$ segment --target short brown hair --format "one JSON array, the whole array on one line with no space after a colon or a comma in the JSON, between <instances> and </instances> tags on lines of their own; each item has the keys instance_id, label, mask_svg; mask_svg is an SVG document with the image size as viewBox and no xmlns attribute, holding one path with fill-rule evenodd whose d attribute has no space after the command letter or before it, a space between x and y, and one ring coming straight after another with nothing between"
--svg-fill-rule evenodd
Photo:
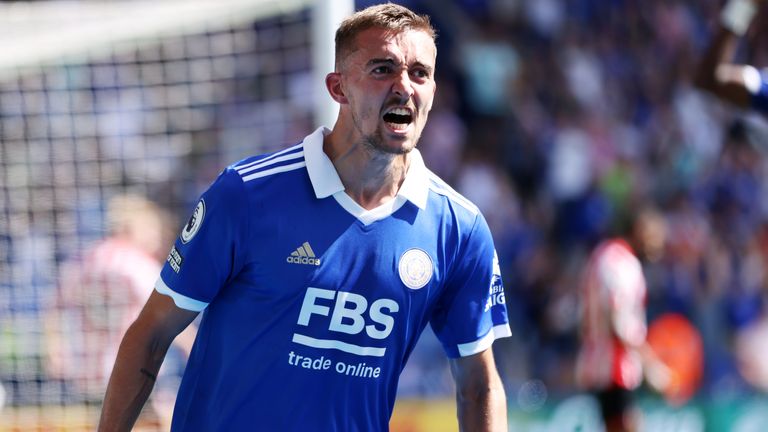
<instances>
[{"instance_id":1,"label":"short brown hair","mask_svg":"<svg viewBox=\"0 0 768 432\"><path fill-rule=\"evenodd\" d=\"M403 6L391 3L371 6L359 11L342 21L335 35L335 55L337 68L342 58L346 57L352 49L355 39L359 33L371 28L380 28L387 29L397 32L408 30L424 31L434 40L437 33L431 24L429 16L417 14Z\"/></svg>"}]
</instances>

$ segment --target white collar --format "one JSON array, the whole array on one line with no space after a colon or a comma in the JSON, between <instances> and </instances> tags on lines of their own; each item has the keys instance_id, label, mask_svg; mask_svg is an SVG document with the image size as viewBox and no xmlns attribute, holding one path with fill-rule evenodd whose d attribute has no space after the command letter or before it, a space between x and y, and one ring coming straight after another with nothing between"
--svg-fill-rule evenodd
<instances>
[{"instance_id":1,"label":"white collar","mask_svg":"<svg viewBox=\"0 0 768 432\"><path fill-rule=\"evenodd\" d=\"M316 196L319 200L333 195L346 208L349 204L347 200L354 202L344 191L344 187L332 162L323 150L323 142L324 136L331 132L328 128L320 127L303 140L305 164ZM394 202L410 201L422 210L426 208L429 188L429 174L418 149L412 149L410 163L406 177L401 186ZM385 204L381 207L388 207L393 211L397 209Z\"/></svg>"}]
</instances>

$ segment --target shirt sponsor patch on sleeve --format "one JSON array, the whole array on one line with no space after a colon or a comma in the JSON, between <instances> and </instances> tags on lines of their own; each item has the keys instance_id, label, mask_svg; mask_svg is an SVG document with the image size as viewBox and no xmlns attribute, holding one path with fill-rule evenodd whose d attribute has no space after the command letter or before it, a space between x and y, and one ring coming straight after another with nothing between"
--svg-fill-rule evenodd
<instances>
[{"instance_id":1,"label":"shirt sponsor patch on sleeve","mask_svg":"<svg viewBox=\"0 0 768 432\"><path fill-rule=\"evenodd\" d=\"M167 261L173 270L177 273L179 273L181 266L183 262L183 258L174 245L171 250L168 256Z\"/></svg>"},{"instance_id":2,"label":"shirt sponsor patch on sleeve","mask_svg":"<svg viewBox=\"0 0 768 432\"><path fill-rule=\"evenodd\" d=\"M498 257L494 250L493 267L493 274L491 280L489 294L490 295L485 305L484 312L488 312L492 307L498 304L505 304L505 296Z\"/></svg>"}]
</instances>

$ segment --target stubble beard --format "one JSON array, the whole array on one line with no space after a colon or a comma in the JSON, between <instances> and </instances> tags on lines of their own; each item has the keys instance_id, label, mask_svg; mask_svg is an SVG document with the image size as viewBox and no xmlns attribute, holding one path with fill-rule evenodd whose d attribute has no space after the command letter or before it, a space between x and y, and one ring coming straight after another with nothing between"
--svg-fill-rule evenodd
<instances>
[{"instance_id":1,"label":"stubble beard","mask_svg":"<svg viewBox=\"0 0 768 432\"><path fill-rule=\"evenodd\" d=\"M360 141L363 147L370 154L375 157L387 156L389 157L403 155L410 153L416 146L420 137L420 133L411 139L403 139L409 144L404 146L388 146L380 124L373 133L369 134L362 133L361 123L355 117L354 121L358 129L361 133Z\"/></svg>"},{"instance_id":2,"label":"stubble beard","mask_svg":"<svg viewBox=\"0 0 768 432\"><path fill-rule=\"evenodd\" d=\"M364 147L368 152L374 155L385 155L394 156L408 154L415 146L415 144L407 146L399 146L395 147L387 146L383 137L380 131L375 132L377 133L362 136L361 140Z\"/></svg>"}]
</instances>

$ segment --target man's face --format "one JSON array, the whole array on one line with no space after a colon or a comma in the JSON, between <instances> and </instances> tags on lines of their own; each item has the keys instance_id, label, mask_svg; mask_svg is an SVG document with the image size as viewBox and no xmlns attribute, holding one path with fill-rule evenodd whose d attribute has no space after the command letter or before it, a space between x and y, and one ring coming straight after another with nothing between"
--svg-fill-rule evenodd
<instances>
[{"instance_id":1,"label":"man's face","mask_svg":"<svg viewBox=\"0 0 768 432\"><path fill-rule=\"evenodd\" d=\"M355 49L340 66L341 84L348 103L342 105L342 112L351 116L355 129L355 135L374 150L390 154L405 154L415 147L425 125L433 101L436 88L434 78L436 47L431 37L423 31L408 31L397 33L378 28L371 28L360 33L356 38Z\"/></svg>"}]
</instances>

